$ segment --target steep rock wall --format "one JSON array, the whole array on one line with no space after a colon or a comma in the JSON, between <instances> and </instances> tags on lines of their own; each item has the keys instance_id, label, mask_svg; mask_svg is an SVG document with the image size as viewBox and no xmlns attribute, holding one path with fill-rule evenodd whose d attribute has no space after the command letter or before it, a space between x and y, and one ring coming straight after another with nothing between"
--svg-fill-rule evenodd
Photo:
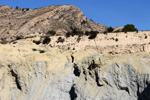
<instances>
[{"instance_id":1,"label":"steep rock wall","mask_svg":"<svg viewBox=\"0 0 150 100\"><path fill-rule=\"evenodd\" d=\"M145 53L140 56L137 54L125 55L119 56L121 55L105 55L97 54L86 56L81 57L81 59L76 59L75 63L71 63L64 61L61 65L57 64L56 66L53 62L49 63L49 61L37 61L35 58L29 61L25 61L21 60L14 63L12 59L8 61L6 59L2 60L1 58L0 73L1 71L0 80L0 99L3 100L149 100L150 83L149 70L150 69L149 64L150 59ZM60 60L59 58L54 61ZM63 58L63 55L60 56ZM126 58L131 57L128 59Z\"/></svg>"}]
</instances>

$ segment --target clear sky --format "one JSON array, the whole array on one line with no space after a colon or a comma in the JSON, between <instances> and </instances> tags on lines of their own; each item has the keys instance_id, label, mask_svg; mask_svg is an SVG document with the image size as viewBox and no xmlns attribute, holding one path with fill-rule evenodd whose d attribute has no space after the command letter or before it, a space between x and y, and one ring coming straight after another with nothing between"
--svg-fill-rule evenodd
<instances>
[{"instance_id":1,"label":"clear sky","mask_svg":"<svg viewBox=\"0 0 150 100\"><path fill-rule=\"evenodd\" d=\"M150 30L150 0L0 0L0 5L6 5L16 8L14 7L19 6L19 8L31 8L31 9L48 6L53 5L66 5L64 4L74 5L78 7L82 11L83 11L85 16L89 19L91 19L96 22L107 25L108 27L112 26L113 27L121 26L124 27L124 25L129 24L134 24L137 29L140 30Z\"/></svg>"}]
</instances>

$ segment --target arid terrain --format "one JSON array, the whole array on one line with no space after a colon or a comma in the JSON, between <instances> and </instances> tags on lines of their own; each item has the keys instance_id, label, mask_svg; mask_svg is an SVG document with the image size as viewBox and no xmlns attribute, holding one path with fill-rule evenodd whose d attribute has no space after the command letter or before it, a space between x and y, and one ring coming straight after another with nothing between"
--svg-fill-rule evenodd
<instances>
[{"instance_id":1,"label":"arid terrain","mask_svg":"<svg viewBox=\"0 0 150 100\"><path fill-rule=\"evenodd\" d=\"M107 28L107 26L99 24L87 19L79 8L71 5L60 5L58 6L52 6L34 9L35 10L27 9L17 9L6 6L1 6L0 9L0 49L0 100L150 100L150 36L150 31L128 32L127 33L121 32L115 32L104 34ZM99 32L92 40L89 35L76 35L67 37L66 33L73 32L72 28L76 29L80 32L84 33L88 32L92 33ZM57 33L53 36L45 34L50 30L54 30ZM72 64L71 53L74 52L74 61ZM116 28L117 31L120 27Z\"/></svg>"},{"instance_id":2,"label":"arid terrain","mask_svg":"<svg viewBox=\"0 0 150 100\"><path fill-rule=\"evenodd\" d=\"M99 24L87 19L86 16L84 16L83 12L79 10L80 9L76 7L71 5L60 5L58 6L52 6L35 9L34 10L28 9L30 10L22 9L17 9L7 6L1 6L0 9L0 21L1 19L0 26L0 38L2 38L11 41L9 40L15 39L16 36L26 36L27 34L31 34L35 33L40 34L45 34L50 30L55 30L58 36L59 35L65 34L68 32L72 31L71 28L77 28L82 31L97 31L102 32L106 30L107 26Z\"/></svg>"}]
</instances>

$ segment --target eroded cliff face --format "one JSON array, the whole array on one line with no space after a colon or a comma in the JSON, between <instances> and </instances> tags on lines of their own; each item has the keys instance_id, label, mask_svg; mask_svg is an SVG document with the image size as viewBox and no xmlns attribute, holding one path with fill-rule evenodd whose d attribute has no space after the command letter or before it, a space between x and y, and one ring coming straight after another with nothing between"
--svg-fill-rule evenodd
<instances>
[{"instance_id":1,"label":"eroded cliff face","mask_svg":"<svg viewBox=\"0 0 150 100\"><path fill-rule=\"evenodd\" d=\"M150 76L149 78L150 72L150 54L145 52L129 54L115 54L117 55L100 54L94 51L93 52L89 51L82 51L84 50L75 51L75 62L71 63L70 55L71 51L67 51L63 52L60 49L43 46L39 46L30 41L20 41L19 43L13 44L0 45L1 49L0 50L0 97L1 100L149 100L150 98L149 94L150 88Z\"/></svg>"}]
</instances>

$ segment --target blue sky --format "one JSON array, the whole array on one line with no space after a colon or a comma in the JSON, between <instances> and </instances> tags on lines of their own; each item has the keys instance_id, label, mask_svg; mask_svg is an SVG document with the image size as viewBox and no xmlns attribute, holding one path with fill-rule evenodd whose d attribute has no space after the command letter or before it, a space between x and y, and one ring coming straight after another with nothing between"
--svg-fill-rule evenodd
<instances>
[{"instance_id":1,"label":"blue sky","mask_svg":"<svg viewBox=\"0 0 150 100\"><path fill-rule=\"evenodd\" d=\"M134 24L137 29L140 30L150 30L150 0L0 0L0 5L6 5L16 8L14 7L19 6L19 8L31 8L31 9L48 6L53 5L63 5L65 4L74 5L81 9L89 20L90 19L91 19L96 22L107 25L108 27L112 26L113 27L122 26L122 27L127 24Z\"/></svg>"}]
</instances>

